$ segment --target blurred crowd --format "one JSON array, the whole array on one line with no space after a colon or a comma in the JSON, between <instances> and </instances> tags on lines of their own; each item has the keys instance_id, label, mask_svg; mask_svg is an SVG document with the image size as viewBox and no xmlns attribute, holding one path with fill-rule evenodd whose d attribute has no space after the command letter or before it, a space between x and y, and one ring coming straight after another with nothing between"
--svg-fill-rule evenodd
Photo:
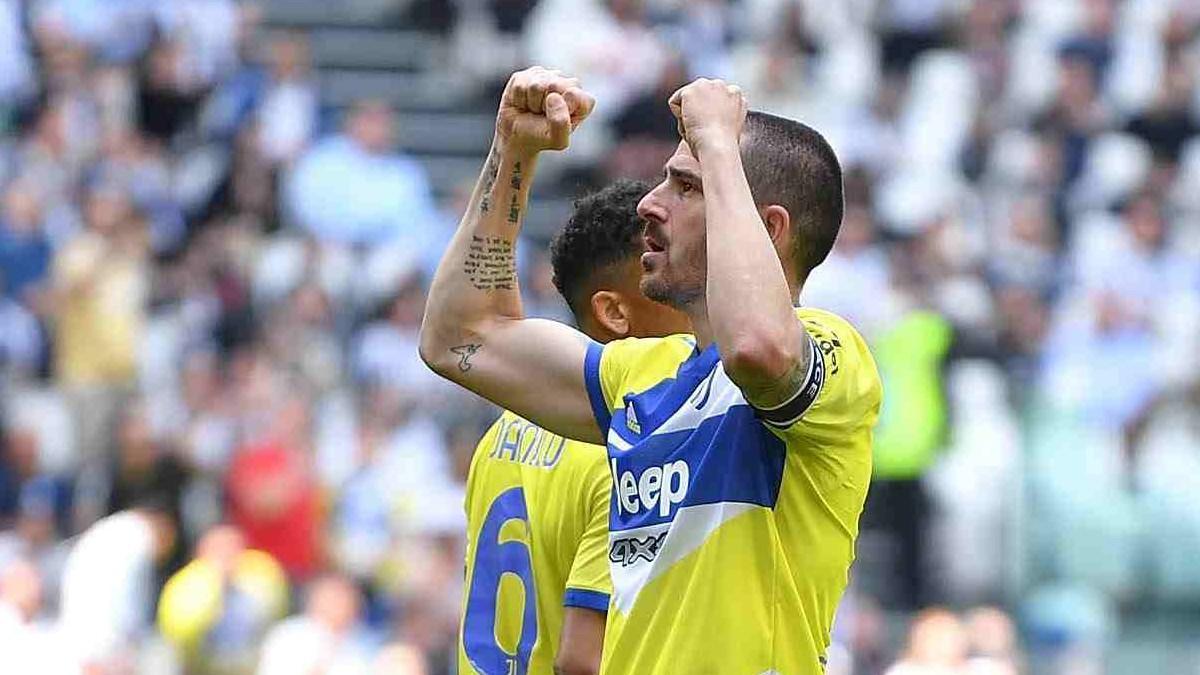
<instances>
[{"instance_id":1,"label":"blurred crowd","mask_svg":"<svg viewBox=\"0 0 1200 675\"><path fill-rule=\"evenodd\" d=\"M263 31L263 6L226 0L0 0L0 670L17 673L295 673L407 675L451 673L462 577L462 486L473 445L496 411L428 373L415 349L426 283L470 185L436 191L423 163L396 150L396 115L384 102L365 99L338 111L325 106L303 32ZM572 193L619 176L656 177L678 138L665 98L692 76L720 76L742 84L753 107L800 119L826 133L846 168L847 215L835 253L809 280L801 300L848 316L871 341L887 391L876 442L876 471L850 590L836 626L829 671L857 675L1098 673L1129 606L1200 607L1200 600L1200 263L1200 2L1181 0L356 0L345 7L397 27L424 30L452 47L446 73L469 78L485 113L509 69L536 62L578 74L601 103L565 155L546 162L544 182ZM543 245L526 241L521 276L529 312L568 319L551 283Z\"/></svg>"}]
</instances>

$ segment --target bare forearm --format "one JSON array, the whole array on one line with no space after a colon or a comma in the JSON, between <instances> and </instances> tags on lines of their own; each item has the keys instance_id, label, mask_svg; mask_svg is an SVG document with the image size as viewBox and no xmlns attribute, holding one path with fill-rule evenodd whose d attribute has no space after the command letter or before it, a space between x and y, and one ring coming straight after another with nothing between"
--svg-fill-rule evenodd
<instances>
[{"instance_id":1,"label":"bare forearm","mask_svg":"<svg viewBox=\"0 0 1200 675\"><path fill-rule=\"evenodd\" d=\"M515 265L515 245L525 211L536 162L536 154L509 152L502 141L496 141L491 149L459 227L441 261L431 284L421 335L422 354L433 364L452 358L449 350L469 345L491 323L500 320L522 318L523 313Z\"/></svg>"},{"instance_id":2,"label":"bare forearm","mask_svg":"<svg viewBox=\"0 0 1200 675\"><path fill-rule=\"evenodd\" d=\"M588 347L587 337L568 326L550 321L524 318L516 273L515 250L539 151L566 149L573 126L586 118L594 102L575 80L537 66L514 74L506 85L498 111L495 140L462 221L433 278L421 331L420 356L434 371L507 409L561 435L597 443L604 439L593 417L582 368Z\"/></svg>"},{"instance_id":3,"label":"bare forearm","mask_svg":"<svg viewBox=\"0 0 1200 675\"><path fill-rule=\"evenodd\" d=\"M735 361L743 357L757 365L786 370L792 346L800 344L800 328L794 316L793 302L785 274L767 229L761 219L745 177L737 144L732 142L706 146L700 159L705 195L707 230L707 311L713 336L723 357ZM785 373L764 373L777 378Z\"/></svg>"}]
</instances>

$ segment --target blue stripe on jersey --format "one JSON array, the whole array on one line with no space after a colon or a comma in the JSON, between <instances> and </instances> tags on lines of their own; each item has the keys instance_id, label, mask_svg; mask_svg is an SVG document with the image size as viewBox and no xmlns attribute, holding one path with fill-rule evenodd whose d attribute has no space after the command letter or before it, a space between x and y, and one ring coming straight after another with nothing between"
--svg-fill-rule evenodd
<instances>
[{"instance_id":1,"label":"blue stripe on jersey","mask_svg":"<svg viewBox=\"0 0 1200 675\"><path fill-rule=\"evenodd\" d=\"M592 341L588 346L584 364L584 376L592 411L602 435L607 434L611 421L611 416L602 389L600 374L600 367L603 345Z\"/></svg>"},{"instance_id":2,"label":"blue stripe on jersey","mask_svg":"<svg viewBox=\"0 0 1200 675\"><path fill-rule=\"evenodd\" d=\"M642 424L642 434L647 435L674 415L690 398L704 380L712 375L719 360L719 356L715 343L700 353L695 353L678 368L674 378L664 380L650 389L635 396L626 396L627 404L631 399Z\"/></svg>"},{"instance_id":3,"label":"blue stripe on jersey","mask_svg":"<svg viewBox=\"0 0 1200 675\"><path fill-rule=\"evenodd\" d=\"M620 423L614 416L612 429L624 440L631 445L638 443L641 435L647 435L670 416L669 411L664 417L661 413L663 401L670 399L671 393L677 384L676 378L668 378L661 381L649 389L636 395L627 393L624 398L624 407L616 411L620 416ZM628 422L628 407L632 404L637 421L638 430L634 430Z\"/></svg>"},{"instance_id":4,"label":"blue stripe on jersey","mask_svg":"<svg viewBox=\"0 0 1200 675\"><path fill-rule=\"evenodd\" d=\"M620 424L611 419L613 430L625 441L631 445L638 443L640 438L648 435L671 417L689 398L700 382L711 374L719 358L714 344L702 354L695 353L679 367L675 377L666 378L645 391L634 394L626 394L624 398L624 409L617 411L623 413ZM629 426L627 408L633 406L639 431Z\"/></svg>"},{"instance_id":5,"label":"blue stripe on jersey","mask_svg":"<svg viewBox=\"0 0 1200 675\"><path fill-rule=\"evenodd\" d=\"M724 415L706 418L697 428L644 437L629 451L622 452L609 447L610 468L613 472L614 485L610 513L610 531L626 530L670 522L680 507L727 502L749 503L773 508L778 497L786 455L786 445L765 428L749 405L734 405ZM617 410L613 417L614 429L625 424L625 410Z\"/></svg>"},{"instance_id":6,"label":"blue stripe on jersey","mask_svg":"<svg viewBox=\"0 0 1200 675\"><path fill-rule=\"evenodd\" d=\"M610 598L609 594L594 590L586 589L567 588L565 592L563 605L566 607L575 607L594 610L603 612L607 612L609 606Z\"/></svg>"}]
</instances>

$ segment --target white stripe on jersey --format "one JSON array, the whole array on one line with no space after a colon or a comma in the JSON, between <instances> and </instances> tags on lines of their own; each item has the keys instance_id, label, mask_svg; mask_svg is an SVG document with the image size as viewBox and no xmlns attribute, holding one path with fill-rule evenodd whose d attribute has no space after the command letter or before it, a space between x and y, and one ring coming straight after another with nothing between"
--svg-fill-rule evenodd
<instances>
[{"instance_id":1,"label":"white stripe on jersey","mask_svg":"<svg viewBox=\"0 0 1200 675\"><path fill-rule=\"evenodd\" d=\"M618 610L627 613L632 609L639 593L650 582L659 577L677 562L696 550L720 527L733 518L760 506L739 502L720 502L679 508L675 515L673 521L631 530L610 531L610 553L618 540L637 539L660 535L666 529L667 534L653 560L636 559L627 565L609 560L614 592L612 601Z\"/></svg>"}]
</instances>

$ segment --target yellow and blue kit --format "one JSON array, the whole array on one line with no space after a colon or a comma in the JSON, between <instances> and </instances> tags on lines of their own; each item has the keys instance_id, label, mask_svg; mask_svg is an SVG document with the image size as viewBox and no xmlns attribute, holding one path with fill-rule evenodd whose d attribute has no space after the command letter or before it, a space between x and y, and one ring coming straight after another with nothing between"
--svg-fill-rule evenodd
<instances>
[{"instance_id":1,"label":"yellow and blue kit","mask_svg":"<svg viewBox=\"0 0 1200 675\"><path fill-rule=\"evenodd\" d=\"M606 433L613 488L608 526L613 595L607 623L602 672L614 675L763 675L814 675L822 672L834 611L847 583L861 511L871 475L871 439L881 400L881 381L864 340L848 322L826 311L798 308L812 358L804 385L793 399L771 410L755 410L725 373L715 345L699 351L690 335L589 345L584 373L597 423Z\"/></svg>"},{"instance_id":2,"label":"yellow and blue kit","mask_svg":"<svg viewBox=\"0 0 1200 675\"><path fill-rule=\"evenodd\" d=\"M459 673L488 675L520 675L526 673L551 673L567 605L607 612L611 586L608 567L608 527L611 486L605 447L563 439L506 410L481 440L472 459L466 491L467 538L464 608L459 641Z\"/></svg>"}]
</instances>

